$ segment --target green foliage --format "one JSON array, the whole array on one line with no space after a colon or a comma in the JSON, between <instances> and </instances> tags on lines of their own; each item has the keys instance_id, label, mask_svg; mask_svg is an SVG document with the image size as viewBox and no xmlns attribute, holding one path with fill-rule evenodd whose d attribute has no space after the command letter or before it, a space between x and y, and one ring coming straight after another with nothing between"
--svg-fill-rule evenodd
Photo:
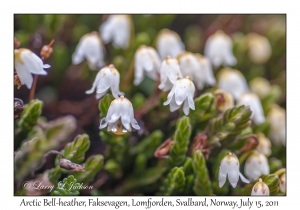
<instances>
[{"instance_id":1,"label":"green foliage","mask_svg":"<svg viewBox=\"0 0 300 210\"><path fill-rule=\"evenodd\" d=\"M191 111L190 115L193 122L201 122L210 119L213 114L213 112L211 112L211 109L213 105L214 101L214 97L212 93L206 93L199 96L199 97L194 99L195 105L195 110L191 110Z\"/></svg>"},{"instance_id":2,"label":"green foliage","mask_svg":"<svg viewBox=\"0 0 300 210\"><path fill-rule=\"evenodd\" d=\"M239 134L247 127L250 125L250 120L251 112L250 108L243 105L236 107L226 110L223 116L211 119L209 123L208 132L209 140L211 143L218 142L222 141L226 139L230 139L231 140Z\"/></svg>"},{"instance_id":3,"label":"green foliage","mask_svg":"<svg viewBox=\"0 0 300 210\"><path fill-rule=\"evenodd\" d=\"M77 183L77 180L73 177L75 176L71 175L66 178L64 178L62 182L59 182L56 188L53 192L52 195L57 196L75 196L80 194L78 190L79 188L80 190L80 183Z\"/></svg>"},{"instance_id":4,"label":"green foliage","mask_svg":"<svg viewBox=\"0 0 300 210\"><path fill-rule=\"evenodd\" d=\"M105 117L106 117L109 107L111 103L114 99L114 97L112 95L108 94L107 94L99 101L99 105L100 115L101 119Z\"/></svg>"},{"instance_id":5,"label":"green foliage","mask_svg":"<svg viewBox=\"0 0 300 210\"><path fill-rule=\"evenodd\" d=\"M158 194L159 195L167 196L168 195L176 195L181 194L184 189L185 185L185 181L186 181L184 172L182 168L174 167L170 172L165 180L164 180L163 184L160 188Z\"/></svg>"},{"instance_id":6,"label":"green foliage","mask_svg":"<svg viewBox=\"0 0 300 210\"><path fill-rule=\"evenodd\" d=\"M168 164L170 167L175 166L180 166L185 160L191 134L192 128L189 117L183 116L177 122L176 129L175 133L173 137L174 143L171 148L170 151L168 160Z\"/></svg>"},{"instance_id":7,"label":"green foliage","mask_svg":"<svg viewBox=\"0 0 300 210\"><path fill-rule=\"evenodd\" d=\"M207 196L212 194L212 189L211 182L209 177L208 170L206 166L206 162L204 157L201 151L199 150L198 150L194 152L192 160L193 160L193 169L195 176L195 178L193 190L194 191L196 195L201 195L201 196L205 195Z\"/></svg>"}]
</instances>

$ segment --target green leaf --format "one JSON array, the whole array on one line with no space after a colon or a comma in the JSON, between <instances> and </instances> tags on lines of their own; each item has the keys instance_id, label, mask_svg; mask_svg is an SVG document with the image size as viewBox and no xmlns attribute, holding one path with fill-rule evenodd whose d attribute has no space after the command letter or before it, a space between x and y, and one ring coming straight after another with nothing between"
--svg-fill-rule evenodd
<instances>
[{"instance_id":1,"label":"green leaf","mask_svg":"<svg viewBox=\"0 0 300 210\"><path fill-rule=\"evenodd\" d=\"M90 145L89 137L87 134L83 134L75 137L74 141L71 142L67 144L63 150L60 152L65 156L63 157L75 163L81 163L84 159L86 151L89 149Z\"/></svg>"},{"instance_id":2,"label":"green leaf","mask_svg":"<svg viewBox=\"0 0 300 210\"><path fill-rule=\"evenodd\" d=\"M71 175L66 178L64 178L62 182L59 182L56 188L51 194L55 196L76 196L80 194L78 190L76 189L80 189L80 183L77 183L77 180L73 177L75 176Z\"/></svg>"},{"instance_id":3,"label":"green leaf","mask_svg":"<svg viewBox=\"0 0 300 210\"><path fill-rule=\"evenodd\" d=\"M195 176L195 178L193 190L194 191L196 195L201 195L201 196L205 195L207 196L212 194L212 189L211 182L209 177L208 170L206 166L206 162L204 157L201 151L199 150L198 150L193 153L193 159L192 157L193 165L193 169Z\"/></svg>"},{"instance_id":4,"label":"green leaf","mask_svg":"<svg viewBox=\"0 0 300 210\"><path fill-rule=\"evenodd\" d=\"M114 97L112 95L108 94L106 94L99 102L100 117L101 119L105 117L106 117L109 107L111 103L114 99Z\"/></svg>"},{"instance_id":5,"label":"green leaf","mask_svg":"<svg viewBox=\"0 0 300 210\"><path fill-rule=\"evenodd\" d=\"M214 101L214 97L212 93L206 93L204 94L203 94L194 100L195 104L195 110L191 110L191 111L190 115L193 122L201 122L207 120L211 117L212 113L210 113L210 111L212 107Z\"/></svg>"},{"instance_id":6,"label":"green leaf","mask_svg":"<svg viewBox=\"0 0 300 210\"><path fill-rule=\"evenodd\" d=\"M168 196L169 195L180 195L184 189L185 185L185 175L183 170L181 169L183 168L174 167L169 173L167 177L164 181L162 186L161 186L159 190L158 195Z\"/></svg>"},{"instance_id":7,"label":"green leaf","mask_svg":"<svg viewBox=\"0 0 300 210\"><path fill-rule=\"evenodd\" d=\"M168 164L171 167L176 166L180 166L185 161L186 155L188 149L189 141L191 134L192 128L189 117L183 116L177 121L176 130L173 138L174 142L174 143L171 148L169 153Z\"/></svg>"},{"instance_id":8,"label":"green leaf","mask_svg":"<svg viewBox=\"0 0 300 210\"><path fill-rule=\"evenodd\" d=\"M94 179L96 174L101 170L104 162L104 158L103 156L99 154L99 155L90 156L87 160L84 165L85 167L85 171L81 172L74 172L74 176L80 183L84 183L86 184L93 180Z\"/></svg>"}]
</instances>

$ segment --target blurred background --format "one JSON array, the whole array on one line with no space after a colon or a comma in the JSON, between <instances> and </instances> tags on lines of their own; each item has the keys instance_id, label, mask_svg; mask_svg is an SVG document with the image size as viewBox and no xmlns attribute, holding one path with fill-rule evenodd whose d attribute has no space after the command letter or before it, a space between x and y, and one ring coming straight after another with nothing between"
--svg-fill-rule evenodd
<instances>
[{"instance_id":1,"label":"blurred background","mask_svg":"<svg viewBox=\"0 0 300 210\"><path fill-rule=\"evenodd\" d=\"M185 45L185 50L190 52L203 54L206 40L212 34L218 30L222 30L232 38L233 44L233 51L238 63L232 67L241 71L248 82L257 77L266 78L270 83L280 86L282 92L280 96L279 105L285 109L286 105L286 15L215 15L211 14L207 15L176 15L172 14L164 15L131 15L134 26L130 47L126 49L115 49L111 43L105 45L105 65L114 64L121 74L121 91L125 92L127 97L132 99L134 107L139 106L138 98L146 98L150 96L153 90L154 82L147 78L136 88L131 77L130 83L132 87L122 87L122 82L132 65L134 54L137 48L142 44L154 46L156 36L161 29L167 28L178 33ZM46 76L39 76L37 84L35 97L43 101L44 105L42 115L50 121L64 115L73 115L77 120L77 128L70 140L78 134L86 133L90 136L91 146L86 155L98 154L104 151L99 135L99 118L98 102L94 94L88 95L84 92L90 89L98 71L91 71L86 62L76 65L72 65L72 55L81 37L85 34L94 31L99 32L100 25L107 19L108 15L99 15L95 14L81 15L71 14L73 15L51 14L41 15L15 14L14 19L14 26L15 36L20 42L20 47L29 49L39 55L42 46L47 44L54 38L53 54L45 63L52 65ZM249 57L245 39L246 35L252 32L265 36L269 40L272 50L271 56L266 62L257 64L252 61ZM25 85L18 89L15 85L14 97L22 99L24 103L28 103L29 91ZM15 149L19 148L21 142L15 142ZM45 164L44 168L50 167L53 161L49 161L49 165ZM214 69L215 76L220 69ZM151 131L151 125L147 128Z\"/></svg>"}]
</instances>

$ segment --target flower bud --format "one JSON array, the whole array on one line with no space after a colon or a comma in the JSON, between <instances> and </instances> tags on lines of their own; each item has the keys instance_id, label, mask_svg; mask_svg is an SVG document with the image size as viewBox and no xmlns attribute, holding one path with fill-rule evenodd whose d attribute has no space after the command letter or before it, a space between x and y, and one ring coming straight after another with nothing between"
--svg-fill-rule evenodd
<instances>
[{"instance_id":1,"label":"flower bud","mask_svg":"<svg viewBox=\"0 0 300 210\"><path fill-rule=\"evenodd\" d=\"M154 80L157 80L157 78L159 74L159 70L161 65L161 61L159 56L155 49L151 47L143 45L138 48L138 49L135 54L134 62L135 70L135 78L134 83L135 85L139 85L142 81L144 78L144 72L149 77Z\"/></svg>"},{"instance_id":2,"label":"flower bud","mask_svg":"<svg viewBox=\"0 0 300 210\"><path fill-rule=\"evenodd\" d=\"M267 116L267 119L270 123L271 124L270 128L269 137L272 142L273 143L278 146L282 144L282 145L286 145L286 114L285 110L277 105L273 105Z\"/></svg>"},{"instance_id":3,"label":"flower bud","mask_svg":"<svg viewBox=\"0 0 300 210\"><path fill-rule=\"evenodd\" d=\"M29 50L24 48L19 48L21 49L16 49L14 50L15 64L15 68L18 76L21 83L26 85L29 90L31 87L33 82L33 78L31 74L43 75L47 75L47 73L44 69L44 68L48 68L51 66L47 64L43 64L43 61L35 54Z\"/></svg>"},{"instance_id":4,"label":"flower bud","mask_svg":"<svg viewBox=\"0 0 300 210\"><path fill-rule=\"evenodd\" d=\"M271 150L271 143L269 139L262 133L259 133L258 135L259 143L257 147L256 148L257 151L261 153L267 157L269 157L270 156L272 151Z\"/></svg>"},{"instance_id":5,"label":"flower bud","mask_svg":"<svg viewBox=\"0 0 300 210\"><path fill-rule=\"evenodd\" d=\"M184 49L185 48L184 44L181 40L180 36L175 32L168 29L162 29L159 33L157 37L156 44L156 48L162 60L167 58L167 56L171 56L173 58L177 57Z\"/></svg>"},{"instance_id":6,"label":"flower bud","mask_svg":"<svg viewBox=\"0 0 300 210\"><path fill-rule=\"evenodd\" d=\"M76 48L76 49L72 56L72 61L74 65L76 65L82 62L83 62L85 58L88 62L89 68L93 70L96 70L100 68L105 65L104 58L104 54L105 50L101 40L98 33L96 32L93 32L86 34L80 39L79 43Z\"/></svg>"},{"instance_id":7,"label":"flower bud","mask_svg":"<svg viewBox=\"0 0 300 210\"><path fill-rule=\"evenodd\" d=\"M166 102L164 102L164 106L170 104L170 111L172 112L179 109L182 104L183 104L183 110L186 116L187 115L189 114L189 108L190 108L195 111L195 106L193 98L194 97L195 87L193 83L188 77L177 80L174 84L173 87L169 94Z\"/></svg>"},{"instance_id":8,"label":"flower bud","mask_svg":"<svg viewBox=\"0 0 300 210\"><path fill-rule=\"evenodd\" d=\"M130 16L128 15L110 15L106 21L100 26L100 34L102 39L105 44L112 42L113 46L116 48L120 48L127 49L129 46L131 31L131 23Z\"/></svg>"},{"instance_id":9,"label":"flower bud","mask_svg":"<svg viewBox=\"0 0 300 210\"><path fill-rule=\"evenodd\" d=\"M171 90L173 86L173 85L177 80L178 79L182 78L182 76L179 65L177 59L173 58L171 58L168 56L163 62L160 69L160 86L159 84L158 88L165 92Z\"/></svg>"},{"instance_id":10,"label":"flower bud","mask_svg":"<svg viewBox=\"0 0 300 210\"><path fill-rule=\"evenodd\" d=\"M16 118L21 114L24 109L24 104L22 100L18 98L14 98L14 118Z\"/></svg>"},{"instance_id":11,"label":"flower bud","mask_svg":"<svg viewBox=\"0 0 300 210\"><path fill-rule=\"evenodd\" d=\"M261 77L257 77L255 78L249 82L249 84L251 91L257 94L260 99L262 99L270 92L271 88L270 82L267 80Z\"/></svg>"},{"instance_id":12,"label":"flower bud","mask_svg":"<svg viewBox=\"0 0 300 210\"><path fill-rule=\"evenodd\" d=\"M269 40L265 37L256 33L250 33L247 35L248 53L249 57L252 62L256 64L262 64L267 62L271 56L272 52L271 46Z\"/></svg>"},{"instance_id":13,"label":"flower bud","mask_svg":"<svg viewBox=\"0 0 300 210\"><path fill-rule=\"evenodd\" d=\"M280 176L279 181L279 187L281 192L285 194L286 192L286 173L284 173Z\"/></svg>"},{"instance_id":14,"label":"flower bud","mask_svg":"<svg viewBox=\"0 0 300 210\"><path fill-rule=\"evenodd\" d=\"M251 196L269 196L270 194L269 188L267 184L263 182L261 178L259 178L259 181L254 185L252 189Z\"/></svg>"},{"instance_id":15,"label":"flower bud","mask_svg":"<svg viewBox=\"0 0 300 210\"><path fill-rule=\"evenodd\" d=\"M134 118L134 113L133 108L131 103L128 99L123 96L122 96L118 98L117 98L111 102L110 106L107 113L107 116L100 121L100 129L101 129L107 126L107 130L112 132L117 135L123 135L132 130L132 127L136 129L137 130L141 129L140 128L137 122Z\"/></svg>"},{"instance_id":16,"label":"flower bud","mask_svg":"<svg viewBox=\"0 0 300 210\"><path fill-rule=\"evenodd\" d=\"M258 179L261 175L268 175L270 172L268 161L268 159L262 154L256 151L254 151L247 159L245 163L245 174L250 180L251 181Z\"/></svg>"},{"instance_id":17,"label":"flower bud","mask_svg":"<svg viewBox=\"0 0 300 210\"><path fill-rule=\"evenodd\" d=\"M252 112L251 117L251 118L256 125L257 125L261 124L265 122L265 118L262 106L260 100L256 94L248 92L241 95L238 100L237 103L238 107L240 105L244 105L249 106Z\"/></svg>"},{"instance_id":18,"label":"flower bud","mask_svg":"<svg viewBox=\"0 0 300 210\"><path fill-rule=\"evenodd\" d=\"M238 158L233 154L232 153L228 153L228 155L227 155L222 159L219 170L219 186L220 188L225 184L227 175L228 175L229 183L230 181L232 187L235 188L240 177L243 182L248 183L249 183L249 180L248 180L240 173L239 168L240 166Z\"/></svg>"},{"instance_id":19,"label":"flower bud","mask_svg":"<svg viewBox=\"0 0 300 210\"><path fill-rule=\"evenodd\" d=\"M221 69L217 76L218 80L218 84L217 86L218 88L223 90L224 91L231 93L234 98L234 99L238 99L242 94L249 91L248 86L246 80L241 72L235 69L229 68L225 68Z\"/></svg>"},{"instance_id":20,"label":"flower bud","mask_svg":"<svg viewBox=\"0 0 300 210\"><path fill-rule=\"evenodd\" d=\"M232 42L229 36L224 33L223 31L219 30L210 36L207 40L205 44L204 54L209 58L212 63L214 67L219 67L220 65L227 66L232 66L236 64L236 59L232 52Z\"/></svg>"},{"instance_id":21,"label":"flower bud","mask_svg":"<svg viewBox=\"0 0 300 210\"><path fill-rule=\"evenodd\" d=\"M48 45L44 45L41 50L40 55L41 56L43 60L47 60L51 55L53 53L53 49L50 45L50 44Z\"/></svg>"},{"instance_id":22,"label":"flower bud","mask_svg":"<svg viewBox=\"0 0 300 210\"><path fill-rule=\"evenodd\" d=\"M231 94L220 89L218 89L214 91L215 100L217 109L221 112L225 112L226 110L234 107L234 100Z\"/></svg>"},{"instance_id":23,"label":"flower bud","mask_svg":"<svg viewBox=\"0 0 300 210\"><path fill-rule=\"evenodd\" d=\"M84 171L84 167L78 164L71 162L71 161L64 158L61 158L59 161L59 166L64 169L71 171L77 172Z\"/></svg>"},{"instance_id":24,"label":"flower bud","mask_svg":"<svg viewBox=\"0 0 300 210\"><path fill-rule=\"evenodd\" d=\"M100 70L97 75L94 82L92 87L90 90L86 91L86 94L92 94L95 90L97 87L96 99L99 99L103 97L108 91L110 89L114 97L118 99L119 95L123 95L124 93L119 91L120 76L118 70L112 64L110 65L105 67Z\"/></svg>"}]
</instances>

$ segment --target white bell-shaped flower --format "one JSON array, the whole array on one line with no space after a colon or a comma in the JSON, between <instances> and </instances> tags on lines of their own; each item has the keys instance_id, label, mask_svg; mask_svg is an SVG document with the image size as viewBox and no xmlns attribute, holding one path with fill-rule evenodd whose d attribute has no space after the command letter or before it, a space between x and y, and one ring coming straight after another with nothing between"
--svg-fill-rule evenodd
<instances>
[{"instance_id":1,"label":"white bell-shaped flower","mask_svg":"<svg viewBox=\"0 0 300 210\"><path fill-rule=\"evenodd\" d=\"M270 156L272 151L271 150L271 143L269 139L262 133L257 134L259 143L257 147L256 148L257 151L261 153L267 157L269 157Z\"/></svg>"},{"instance_id":2,"label":"white bell-shaped flower","mask_svg":"<svg viewBox=\"0 0 300 210\"><path fill-rule=\"evenodd\" d=\"M201 69L201 74L203 75L204 79L204 83L210 86L211 86L215 85L216 81L214 75L212 65L209 59L206 57L200 54L196 54L197 58L200 63Z\"/></svg>"},{"instance_id":3,"label":"white bell-shaped flower","mask_svg":"<svg viewBox=\"0 0 300 210\"><path fill-rule=\"evenodd\" d=\"M177 80L178 79L182 78L182 73L181 75L180 67L178 63L178 60L174 58L167 57L162 63L160 70L160 86L159 84L158 88L165 92L171 90L173 86L173 85Z\"/></svg>"},{"instance_id":4,"label":"white bell-shaped flower","mask_svg":"<svg viewBox=\"0 0 300 210\"><path fill-rule=\"evenodd\" d=\"M229 93L220 89L218 89L214 91L214 95L216 99L216 101L215 99L217 109L221 112L225 112L226 110L234 107L234 101L233 96Z\"/></svg>"},{"instance_id":5,"label":"white bell-shaped flower","mask_svg":"<svg viewBox=\"0 0 300 210\"><path fill-rule=\"evenodd\" d=\"M272 142L273 143L277 146L281 145L286 145L286 111L282 108L277 105L273 105L268 113L267 118L271 125L270 128L269 137Z\"/></svg>"},{"instance_id":6,"label":"white bell-shaped flower","mask_svg":"<svg viewBox=\"0 0 300 210\"><path fill-rule=\"evenodd\" d=\"M88 63L90 69L95 70L97 70L105 65L104 59L104 55L105 51L104 47L98 33L96 32L92 32L87 34L86 34L80 39L79 43L76 48L76 49L72 56L72 61L74 65L76 65L82 62L86 59Z\"/></svg>"},{"instance_id":7,"label":"white bell-shaped flower","mask_svg":"<svg viewBox=\"0 0 300 210\"><path fill-rule=\"evenodd\" d=\"M238 158L233 154L232 153L228 153L228 155L227 155L222 159L219 170L219 178L218 176L219 182L219 186L220 188L225 184L227 175L228 175L229 183L230 181L232 187L235 188L240 177L243 182L248 183L249 183L249 180L248 180L240 173L239 168L240 166Z\"/></svg>"},{"instance_id":8,"label":"white bell-shaped flower","mask_svg":"<svg viewBox=\"0 0 300 210\"><path fill-rule=\"evenodd\" d=\"M269 93L271 89L271 85L269 81L264 78L260 77L257 77L255 78L249 82L249 84L251 91L257 94L260 99L262 99Z\"/></svg>"},{"instance_id":9,"label":"white bell-shaped flower","mask_svg":"<svg viewBox=\"0 0 300 210\"><path fill-rule=\"evenodd\" d=\"M161 65L161 61L159 56L155 49L151 47L143 45L138 48L138 49L135 54L134 62L135 70L135 78L134 83L135 85L139 85L142 81L144 78L144 74L145 74L149 77L154 80L156 80L159 75L159 70Z\"/></svg>"},{"instance_id":10,"label":"white bell-shaped flower","mask_svg":"<svg viewBox=\"0 0 300 210\"><path fill-rule=\"evenodd\" d=\"M139 130L140 128L135 118L134 117L134 112L132 104L128 99L123 96L121 96L112 101L108 110L106 117L101 120L100 123L100 129L105 128L107 125L107 130L112 132L117 135L121 135L126 134L129 130L129 132L132 131L132 128Z\"/></svg>"},{"instance_id":11,"label":"white bell-shaped flower","mask_svg":"<svg viewBox=\"0 0 300 210\"><path fill-rule=\"evenodd\" d=\"M16 71L21 83L26 85L29 90L32 86L33 81L33 77L32 74L41 75L47 75L47 73L44 69L44 68L48 68L51 66L47 64L43 64L43 61L35 54L31 51L27 49L23 48L19 48L21 49L15 49L14 52L14 58L15 58L14 62Z\"/></svg>"},{"instance_id":12,"label":"white bell-shaped flower","mask_svg":"<svg viewBox=\"0 0 300 210\"><path fill-rule=\"evenodd\" d=\"M232 43L231 38L222 31L219 30L210 36L207 40L205 44L204 55L208 57L212 63L214 67L219 67L220 65L227 66L232 66L236 64L236 59L232 52Z\"/></svg>"},{"instance_id":13,"label":"white bell-shaped flower","mask_svg":"<svg viewBox=\"0 0 300 210\"><path fill-rule=\"evenodd\" d=\"M217 76L218 82L217 86L218 88L230 93L231 93L234 98L237 99L244 93L249 91L249 89L245 78L241 72L235 69L227 68L223 68L218 74Z\"/></svg>"},{"instance_id":14,"label":"white bell-shaped flower","mask_svg":"<svg viewBox=\"0 0 300 210\"><path fill-rule=\"evenodd\" d=\"M279 181L279 188L281 192L285 194L286 192L286 173L284 173L280 176Z\"/></svg>"},{"instance_id":15,"label":"white bell-shaped flower","mask_svg":"<svg viewBox=\"0 0 300 210\"><path fill-rule=\"evenodd\" d=\"M184 44L181 40L180 36L175 32L168 29L162 29L159 33L157 37L156 44L156 48L161 58L162 59L166 59L167 56L171 56L173 58L177 57L184 49L185 48Z\"/></svg>"},{"instance_id":16,"label":"white bell-shaped flower","mask_svg":"<svg viewBox=\"0 0 300 210\"><path fill-rule=\"evenodd\" d=\"M265 37L256 33L250 33L247 35L248 53L249 57L252 62L256 64L262 64L267 62L271 56L272 52L271 44L270 44L269 40Z\"/></svg>"},{"instance_id":17,"label":"white bell-shaped flower","mask_svg":"<svg viewBox=\"0 0 300 210\"><path fill-rule=\"evenodd\" d=\"M261 178L259 178L259 181L254 185L252 189L251 196L269 196L270 194L269 188L267 184L263 182Z\"/></svg>"},{"instance_id":18,"label":"white bell-shaped flower","mask_svg":"<svg viewBox=\"0 0 300 210\"><path fill-rule=\"evenodd\" d=\"M251 118L256 125L257 125L261 124L265 122L265 118L264 113L259 97L254 93L249 92L241 95L238 100L237 103L238 107L240 105L245 105L250 107L251 111L252 111Z\"/></svg>"},{"instance_id":19,"label":"white bell-shaped flower","mask_svg":"<svg viewBox=\"0 0 300 210\"><path fill-rule=\"evenodd\" d=\"M130 40L131 30L131 21L129 16L127 15L110 15L106 21L100 26L100 34L102 39L105 44L112 42L113 46L116 48L121 48L125 49L128 48Z\"/></svg>"},{"instance_id":20,"label":"white bell-shaped flower","mask_svg":"<svg viewBox=\"0 0 300 210\"><path fill-rule=\"evenodd\" d=\"M195 106L193 98L194 97L195 87L193 83L188 77L177 80L176 82L175 82L172 89L168 95L167 100L168 101L164 102L164 106L170 104L170 111L172 112L179 109L183 103L183 110L186 116L187 115L189 114L189 109L195 110Z\"/></svg>"},{"instance_id":21,"label":"white bell-shaped flower","mask_svg":"<svg viewBox=\"0 0 300 210\"><path fill-rule=\"evenodd\" d=\"M96 99L100 99L101 98L107 93L109 89L111 90L112 94L115 98L117 98L125 93L121 92L120 93L119 87L120 79L120 75L117 69L112 64L110 65L105 67L101 69L98 73L90 90L86 91L86 94L91 94L97 89L96 95Z\"/></svg>"},{"instance_id":22,"label":"white bell-shaped flower","mask_svg":"<svg viewBox=\"0 0 300 210\"><path fill-rule=\"evenodd\" d=\"M256 180L257 179L262 175L269 175L270 171L268 160L264 155L256 151L254 151L247 159L245 163L245 175L252 181Z\"/></svg>"}]
</instances>

